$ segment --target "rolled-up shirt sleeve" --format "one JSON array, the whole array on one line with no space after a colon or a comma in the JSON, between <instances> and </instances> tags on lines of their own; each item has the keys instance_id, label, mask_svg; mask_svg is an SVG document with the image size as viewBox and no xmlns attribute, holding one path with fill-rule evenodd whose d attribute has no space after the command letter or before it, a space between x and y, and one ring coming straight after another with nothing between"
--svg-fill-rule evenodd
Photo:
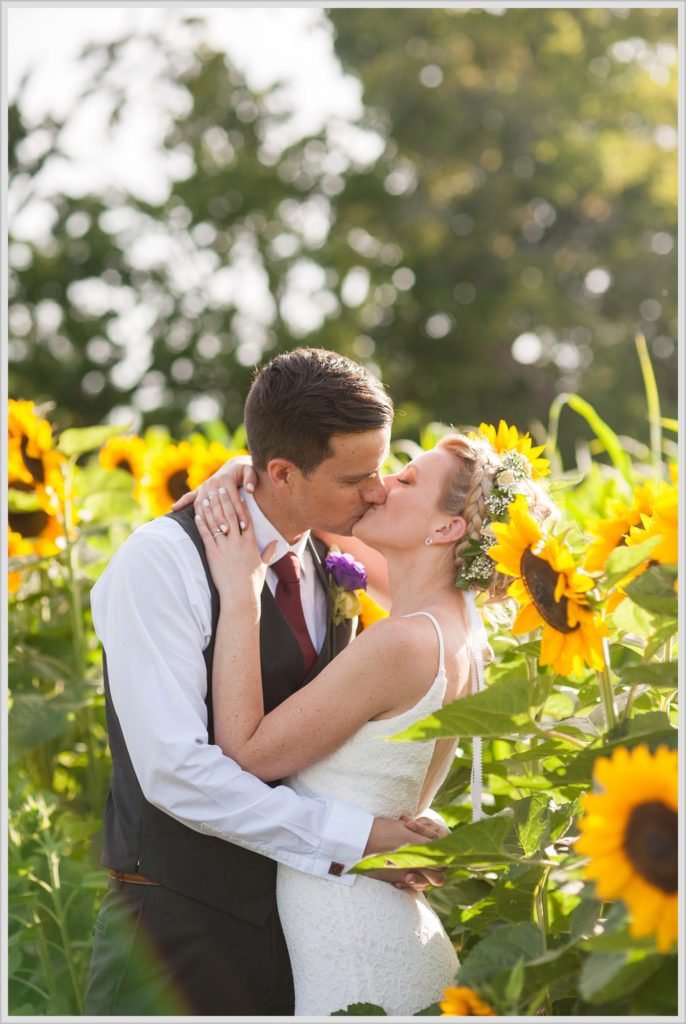
<instances>
[{"instance_id":1,"label":"rolled-up shirt sleeve","mask_svg":"<svg viewBox=\"0 0 686 1024\"><path fill-rule=\"evenodd\" d=\"M351 885L355 879L345 871L362 858L374 818L359 808L326 798L297 794L286 786L271 787L244 771L216 745L209 743L206 706L207 678L203 651L209 641L211 629L210 596L202 564L194 545L178 524L169 518L142 526L120 548L90 594L94 627L105 651L111 697L141 789L149 802L190 828L242 846L303 871Z\"/></svg>"}]
</instances>

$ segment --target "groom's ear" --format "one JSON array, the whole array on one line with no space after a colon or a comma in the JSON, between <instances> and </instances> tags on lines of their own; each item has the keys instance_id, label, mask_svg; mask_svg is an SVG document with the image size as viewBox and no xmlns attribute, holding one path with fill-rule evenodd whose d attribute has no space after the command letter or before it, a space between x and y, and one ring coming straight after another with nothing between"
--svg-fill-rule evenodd
<instances>
[{"instance_id":1,"label":"groom's ear","mask_svg":"<svg viewBox=\"0 0 686 1024\"><path fill-rule=\"evenodd\" d=\"M267 465L267 474L273 487L277 490L282 491L290 487L295 473L300 472L295 465L289 460L282 458L276 458L269 461Z\"/></svg>"},{"instance_id":2,"label":"groom's ear","mask_svg":"<svg viewBox=\"0 0 686 1024\"><path fill-rule=\"evenodd\" d=\"M456 543L464 537L467 531L467 523L463 516L458 516L452 518L448 523L434 531L432 536L434 543L445 544L449 544Z\"/></svg>"}]
</instances>

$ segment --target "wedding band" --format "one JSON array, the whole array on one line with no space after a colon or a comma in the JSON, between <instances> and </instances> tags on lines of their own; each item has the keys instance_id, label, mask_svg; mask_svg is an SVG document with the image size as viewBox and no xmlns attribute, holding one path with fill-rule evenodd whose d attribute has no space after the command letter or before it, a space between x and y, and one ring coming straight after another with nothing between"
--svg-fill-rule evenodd
<instances>
[{"instance_id":1,"label":"wedding band","mask_svg":"<svg viewBox=\"0 0 686 1024\"><path fill-rule=\"evenodd\" d=\"M211 499L216 496L216 492L212 491L211 490L208 494L208 498Z\"/></svg>"},{"instance_id":2,"label":"wedding band","mask_svg":"<svg viewBox=\"0 0 686 1024\"><path fill-rule=\"evenodd\" d=\"M220 528L213 533L213 537L217 537L219 535L223 535L223 532Z\"/></svg>"}]
</instances>

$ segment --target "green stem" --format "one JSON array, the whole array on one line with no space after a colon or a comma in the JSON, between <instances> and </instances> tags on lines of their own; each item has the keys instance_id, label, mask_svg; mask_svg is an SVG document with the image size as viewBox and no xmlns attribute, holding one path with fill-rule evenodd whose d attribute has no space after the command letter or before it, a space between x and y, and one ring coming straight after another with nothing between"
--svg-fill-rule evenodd
<instances>
[{"instance_id":1,"label":"green stem","mask_svg":"<svg viewBox=\"0 0 686 1024\"><path fill-rule=\"evenodd\" d=\"M84 1006L82 989L77 976L74 960L70 950L70 940L66 922L61 892L61 881L59 873L59 856L56 850L46 849L45 852L51 880L51 897L58 922L58 928L73 990L78 1014L83 1016Z\"/></svg>"},{"instance_id":2,"label":"green stem","mask_svg":"<svg viewBox=\"0 0 686 1024\"><path fill-rule=\"evenodd\" d=\"M650 444L654 478L658 481L662 479L662 429L659 393L645 337L640 333L634 336L644 383L650 429Z\"/></svg>"},{"instance_id":3,"label":"green stem","mask_svg":"<svg viewBox=\"0 0 686 1024\"><path fill-rule=\"evenodd\" d=\"M574 737L555 729L544 729L540 726L532 719L531 724L537 735L549 739L557 739L563 742L568 743L578 749L582 750L586 749L586 743Z\"/></svg>"},{"instance_id":4,"label":"green stem","mask_svg":"<svg viewBox=\"0 0 686 1024\"><path fill-rule=\"evenodd\" d=\"M34 907L34 922L37 926L35 936L36 946L43 973L43 977L46 983L48 991L48 1003L46 1010L47 1012L57 993L57 990L49 952L43 929L44 925L41 921L36 909Z\"/></svg>"},{"instance_id":5,"label":"green stem","mask_svg":"<svg viewBox=\"0 0 686 1024\"><path fill-rule=\"evenodd\" d=\"M65 547L70 603L72 630L72 649L74 674L79 686L83 683L86 674L85 647L85 637L83 625L83 604L79 572L78 537L74 538L75 527L74 518L74 475L76 455L68 460L65 476L64 520ZM90 708L86 707L82 710L83 733L88 752L86 775L86 783L91 806L98 805L98 786L95 770L97 761L93 735L93 724Z\"/></svg>"},{"instance_id":6,"label":"green stem","mask_svg":"<svg viewBox=\"0 0 686 1024\"><path fill-rule=\"evenodd\" d=\"M548 950L547 935L548 924L547 909L547 884L548 878L551 868L546 866L543 871L541 878L536 888L534 900L534 913L535 921L541 934L544 952ZM544 1003L546 1010L546 1015L551 1015L553 1011L552 1005L548 991L546 989Z\"/></svg>"},{"instance_id":7,"label":"green stem","mask_svg":"<svg viewBox=\"0 0 686 1024\"><path fill-rule=\"evenodd\" d=\"M531 655L525 655L525 664L528 682L532 683L536 677L538 668L536 659ZM542 731L538 726L534 719L531 720L536 730L536 735L530 739L530 747L533 751L538 745L538 736L543 735ZM531 774L535 776L540 772L540 764L538 759L532 762L531 770Z\"/></svg>"},{"instance_id":8,"label":"green stem","mask_svg":"<svg viewBox=\"0 0 686 1024\"><path fill-rule=\"evenodd\" d=\"M613 685L611 675L608 643L606 638L603 638L603 644L604 664L603 669L597 672L601 700L604 708L606 725L606 731L610 731L616 724L617 718L614 703Z\"/></svg>"},{"instance_id":9,"label":"green stem","mask_svg":"<svg viewBox=\"0 0 686 1024\"><path fill-rule=\"evenodd\" d=\"M547 950L547 929L548 925L546 901L547 886L547 882L550 871L550 867L546 867L543 871L539 882L535 890L534 903L534 913L535 921L542 935L544 952Z\"/></svg>"},{"instance_id":10,"label":"green stem","mask_svg":"<svg viewBox=\"0 0 686 1024\"><path fill-rule=\"evenodd\" d=\"M621 715L621 722L628 720L631 706L637 683L636 685L635 683L630 686L625 705Z\"/></svg>"},{"instance_id":11,"label":"green stem","mask_svg":"<svg viewBox=\"0 0 686 1024\"><path fill-rule=\"evenodd\" d=\"M69 462L64 476L65 484L64 517L65 549L69 588L72 625L72 645L74 672L77 679L82 681L85 671L83 621L83 614L80 584L78 576L78 547L73 538L74 517L73 512L73 476L75 460L73 457Z\"/></svg>"}]
</instances>

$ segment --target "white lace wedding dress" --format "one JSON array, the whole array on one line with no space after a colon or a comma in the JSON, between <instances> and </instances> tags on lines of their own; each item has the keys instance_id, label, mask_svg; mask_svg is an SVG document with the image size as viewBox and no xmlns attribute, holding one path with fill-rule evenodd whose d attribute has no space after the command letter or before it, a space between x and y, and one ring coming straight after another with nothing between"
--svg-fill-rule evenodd
<instances>
[{"instance_id":1,"label":"white lace wedding dress","mask_svg":"<svg viewBox=\"0 0 686 1024\"><path fill-rule=\"evenodd\" d=\"M411 1015L439 999L445 987L453 982L459 963L451 941L424 896L359 875L352 886L339 885L279 864L277 880L278 906L293 969L296 1016L322 1016L361 1001L382 1006L388 1015ZM449 769L450 759L421 808L419 804L435 742L385 742L383 738L397 733L442 707L446 684L443 636L439 625L429 613L419 612L432 620L438 633L440 654L438 672L430 688L414 707L394 717L369 722L332 754L287 780L296 792L323 795L353 803L377 817L396 818L405 813L414 815L427 808Z\"/></svg>"}]
</instances>

